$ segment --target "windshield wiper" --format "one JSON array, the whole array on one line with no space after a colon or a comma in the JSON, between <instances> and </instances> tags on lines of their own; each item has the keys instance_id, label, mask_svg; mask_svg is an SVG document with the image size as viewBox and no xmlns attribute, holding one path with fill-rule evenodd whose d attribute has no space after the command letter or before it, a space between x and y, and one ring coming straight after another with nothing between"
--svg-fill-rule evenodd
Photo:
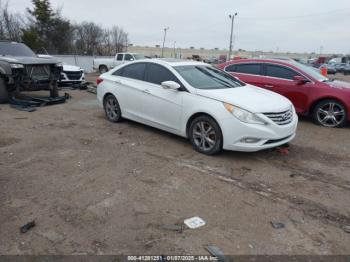
<instances>
[{"instance_id":1,"label":"windshield wiper","mask_svg":"<svg viewBox=\"0 0 350 262\"><path fill-rule=\"evenodd\" d=\"M324 82L326 83L327 82L334 82L335 79L328 79L321 81Z\"/></svg>"}]
</instances>

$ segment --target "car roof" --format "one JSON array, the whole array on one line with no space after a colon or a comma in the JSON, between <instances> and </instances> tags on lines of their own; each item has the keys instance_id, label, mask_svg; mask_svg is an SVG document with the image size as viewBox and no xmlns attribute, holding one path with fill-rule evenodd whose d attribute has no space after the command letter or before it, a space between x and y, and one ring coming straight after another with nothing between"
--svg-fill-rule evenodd
<instances>
[{"instance_id":1,"label":"car roof","mask_svg":"<svg viewBox=\"0 0 350 262\"><path fill-rule=\"evenodd\" d=\"M201 65L210 66L210 65L203 62L201 62L190 60L181 59L169 58L152 58L154 59L137 60L137 62L141 62L155 63L163 65L167 65L172 67L179 66L196 66Z\"/></svg>"},{"instance_id":2,"label":"car roof","mask_svg":"<svg viewBox=\"0 0 350 262\"><path fill-rule=\"evenodd\" d=\"M225 63L225 66L232 64L249 63L271 63L283 65L290 66L296 66L297 64L298 63L294 60L289 60L275 59L269 58L271 59L265 58L248 58L250 59L246 59L232 60Z\"/></svg>"}]
</instances>

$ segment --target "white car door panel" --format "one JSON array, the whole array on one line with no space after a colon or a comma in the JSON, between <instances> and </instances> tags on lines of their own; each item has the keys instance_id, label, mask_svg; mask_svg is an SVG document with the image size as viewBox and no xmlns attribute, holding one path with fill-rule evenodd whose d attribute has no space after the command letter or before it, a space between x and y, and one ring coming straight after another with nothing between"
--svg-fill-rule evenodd
<instances>
[{"instance_id":1,"label":"white car door panel","mask_svg":"<svg viewBox=\"0 0 350 262\"><path fill-rule=\"evenodd\" d=\"M116 87L116 91L119 97L117 98L120 103L122 114L125 118L131 118L134 120L142 120L145 116L144 107L145 97L144 93L145 85L143 81L137 79L143 79L145 67L145 63L136 63L124 67L117 71L111 76L111 80L114 81Z\"/></svg>"},{"instance_id":2,"label":"white car door panel","mask_svg":"<svg viewBox=\"0 0 350 262\"><path fill-rule=\"evenodd\" d=\"M182 117L182 111L183 101L182 92L174 90L165 89L159 85L154 84L150 83L145 83L145 95L146 93L144 108L147 120L158 124L166 128L177 130L179 129Z\"/></svg>"}]
</instances>

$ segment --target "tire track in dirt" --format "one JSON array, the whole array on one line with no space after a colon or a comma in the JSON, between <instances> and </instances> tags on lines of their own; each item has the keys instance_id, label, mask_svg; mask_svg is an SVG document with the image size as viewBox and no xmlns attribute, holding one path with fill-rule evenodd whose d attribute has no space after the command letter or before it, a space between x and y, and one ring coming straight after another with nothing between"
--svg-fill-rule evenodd
<instances>
[{"instance_id":1,"label":"tire track in dirt","mask_svg":"<svg viewBox=\"0 0 350 262\"><path fill-rule=\"evenodd\" d=\"M191 161L177 158L170 156L159 155L148 152L142 152L158 159L162 159L168 162L171 162L180 167L187 168L194 171L208 175L224 182L229 183L241 189L250 191L269 200L286 204L291 208L301 211L305 215L314 219L316 219L326 224L331 224L342 229L346 226L350 226L350 217L340 213L337 211L322 204L302 197L292 196L283 192L279 192L274 190L266 184L258 182L248 182L241 178L234 177L231 175L223 172L219 169L208 166L199 165L197 161Z\"/></svg>"},{"instance_id":2,"label":"tire track in dirt","mask_svg":"<svg viewBox=\"0 0 350 262\"><path fill-rule=\"evenodd\" d=\"M334 186L350 191L350 181L348 181L339 177L322 171L296 165L295 163L291 164L286 163L282 161L276 160L267 160L260 158L256 158L256 160L270 165L277 166L281 169L283 169L290 172L290 175L294 177L302 177L310 181L315 181Z\"/></svg>"}]
</instances>

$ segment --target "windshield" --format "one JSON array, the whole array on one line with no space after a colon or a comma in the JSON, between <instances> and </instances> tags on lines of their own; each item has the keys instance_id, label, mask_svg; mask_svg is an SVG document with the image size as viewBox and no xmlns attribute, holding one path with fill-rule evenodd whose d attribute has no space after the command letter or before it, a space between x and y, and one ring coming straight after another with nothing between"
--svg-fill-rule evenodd
<instances>
[{"instance_id":1,"label":"windshield","mask_svg":"<svg viewBox=\"0 0 350 262\"><path fill-rule=\"evenodd\" d=\"M21 43L9 42L0 42L0 55L5 56L17 56L34 57L36 56L34 52L28 47L25 45Z\"/></svg>"},{"instance_id":2,"label":"windshield","mask_svg":"<svg viewBox=\"0 0 350 262\"><path fill-rule=\"evenodd\" d=\"M314 68L310 66L303 65L303 64L295 62L297 63L293 64L303 71L315 79L319 81L324 82L329 81L329 79L321 74L319 71L319 69Z\"/></svg>"},{"instance_id":3,"label":"windshield","mask_svg":"<svg viewBox=\"0 0 350 262\"><path fill-rule=\"evenodd\" d=\"M189 84L195 88L200 89L218 89L233 88L238 87L246 85L237 79L222 71L208 66L196 66L190 65L192 66L179 66L173 67Z\"/></svg>"},{"instance_id":4,"label":"windshield","mask_svg":"<svg viewBox=\"0 0 350 262\"><path fill-rule=\"evenodd\" d=\"M135 54L133 55L136 61L137 60L145 59L145 56L140 54Z\"/></svg>"}]
</instances>

